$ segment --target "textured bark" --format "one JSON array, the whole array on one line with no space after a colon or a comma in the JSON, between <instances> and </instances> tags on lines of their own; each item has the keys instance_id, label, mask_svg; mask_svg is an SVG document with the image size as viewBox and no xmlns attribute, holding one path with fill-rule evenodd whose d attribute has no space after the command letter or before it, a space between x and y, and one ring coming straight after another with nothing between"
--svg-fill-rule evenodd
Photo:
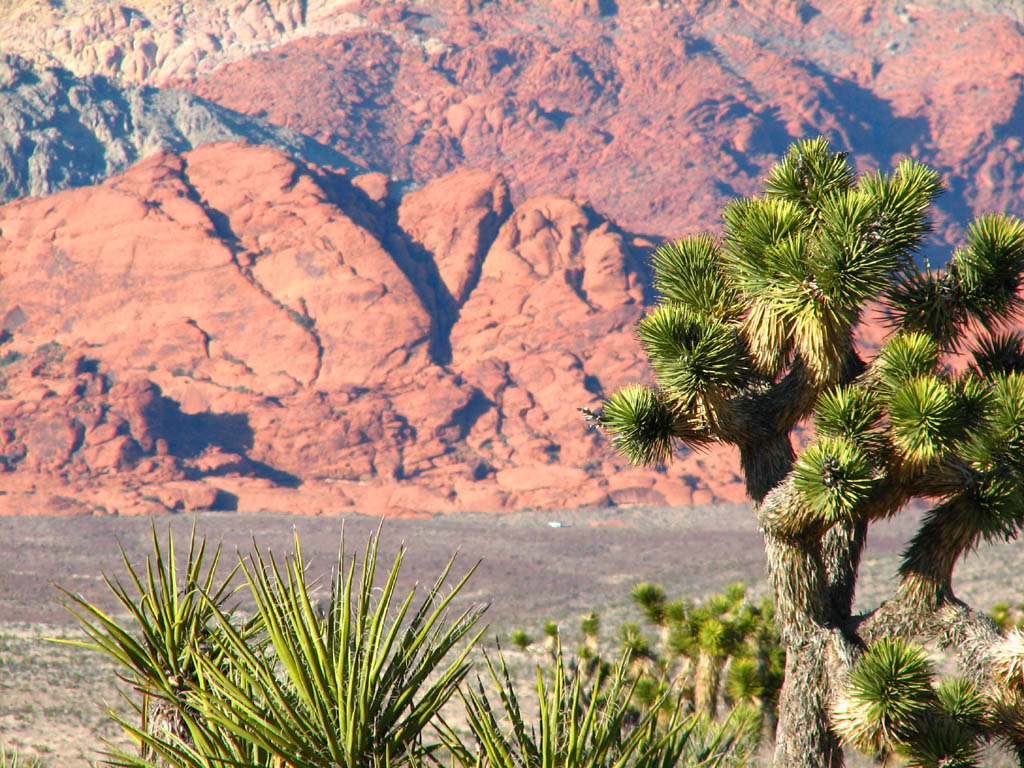
<instances>
[{"instance_id":1,"label":"textured bark","mask_svg":"<svg viewBox=\"0 0 1024 768\"><path fill-rule=\"evenodd\" d=\"M850 615L860 555L865 538L866 525L839 526L822 535L817 530L795 535L791 523L802 518L795 489L785 479L794 459L789 439L779 439L757 451L740 452L748 476L756 485L748 487L757 504L758 518L765 540L769 582L774 593L780 632L786 651L786 673L780 697L774 764L776 768L842 768L843 751L829 723L829 705L834 688L855 655L855 646L844 637L842 630Z\"/></svg>"},{"instance_id":2,"label":"textured bark","mask_svg":"<svg viewBox=\"0 0 1024 768\"><path fill-rule=\"evenodd\" d=\"M834 526L825 535L822 542L822 555L825 565L826 586L827 594L825 607L828 615L835 624L841 627L847 624L851 616L855 596L856 582L862 551L866 540L868 525L866 521Z\"/></svg>"},{"instance_id":3,"label":"textured bark","mask_svg":"<svg viewBox=\"0 0 1024 768\"><path fill-rule=\"evenodd\" d=\"M172 738L177 738L188 744L192 743L191 735L179 711L173 704L160 698L154 697L147 693L144 697L143 710L143 730L158 739L165 740ZM143 743L140 748L140 754L142 758L160 765L170 765L147 744Z\"/></svg>"},{"instance_id":4,"label":"textured bark","mask_svg":"<svg viewBox=\"0 0 1024 768\"><path fill-rule=\"evenodd\" d=\"M713 717L717 714L717 703L720 678L721 664L710 654L700 650L697 659L694 684L694 707L697 712Z\"/></svg>"},{"instance_id":5,"label":"textured bark","mask_svg":"<svg viewBox=\"0 0 1024 768\"><path fill-rule=\"evenodd\" d=\"M779 701L779 720L776 732L774 766L791 768L840 768L843 764L843 752L829 725L829 704L832 693L832 687L838 668L833 646L834 634L818 629L805 632L799 644L787 643L785 678Z\"/></svg>"}]
</instances>

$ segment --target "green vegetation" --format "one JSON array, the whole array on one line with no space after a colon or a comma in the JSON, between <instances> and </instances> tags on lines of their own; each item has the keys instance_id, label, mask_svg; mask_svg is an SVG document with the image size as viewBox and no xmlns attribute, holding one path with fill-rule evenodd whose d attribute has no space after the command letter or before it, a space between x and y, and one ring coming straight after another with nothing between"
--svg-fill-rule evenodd
<instances>
[{"instance_id":1,"label":"green vegetation","mask_svg":"<svg viewBox=\"0 0 1024 768\"><path fill-rule=\"evenodd\" d=\"M1002 330L1024 309L1024 222L1005 215L982 215L970 225L964 246L953 253L944 272L919 266L913 257L929 230L928 207L942 189L938 172L911 159L900 162L894 172L855 174L844 154L820 139L796 142L768 174L761 195L734 200L724 210L722 236L696 235L662 245L652 259L659 302L638 324L638 337L649 358L657 386L629 385L610 395L599 413L589 413L621 453L637 464L663 464L679 443L698 450L716 442L735 445L766 545L769 583L774 591L778 629L786 650L786 675L779 701L775 764L780 768L840 766L845 743L882 756L899 751L914 765L974 765L982 741L1007 743L1024 763L1024 690L1017 672L1024 667L1024 643L1016 629L1000 633L992 620L955 599L951 578L961 556L984 542L1015 538L1024 520L1024 334ZM894 596L866 617L851 611L869 525L897 514L915 497L934 504L905 550ZM705 697L716 685L716 659L729 655L737 630L713 614L684 639L704 660ZM870 304L885 313L892 333L875 355L856 343L856 332ZM955 657L962 680L940 681L921 662L919 644L935 643ZM740 662L731 685L739 699L756 689L749 662ZM816 438L798 455L790 439L793 430L813 416ZM645 590L650 620L659 620L658 595Z\"/></svg>"},{"instance_id":2,"label":"green vegetation","mask_svg":"<svg viewBox=\"0 0 1024 768\"><path fill-rule=\"evenodd\" d=\"M476 748L470 749L456 736L448 740L456 764L463 768L477 768L484 765L500 768L664 768L678 765L711 768L745 759L757 741L756 720L739 714L716 726L706 718L687 716L678 699L667 691L646 702L638 702L640 686L629 674L629 653L623 655L617 665L570 663L557 651L549 674L538 668L536 690L539 705L538 722L530 724L519 702L516 686L503 657L497 669L488 657L486 664L489 680L464 690L462 694ZM492 705L487 688L497 692L499 706Z\"/></svg>"},{"instance_id":3,"label":"green vegetation","mask_svg":"<svg viewBox=\"0 0 1024 768\"><path fill-rule=\"evenodd\" d=\"M559 629L552 621L543 626L545 662L536 669L537 723L532 723L533 709L520 705L522 695L502 653L483 657L483 674L470 684L471 656L484 630L476 629L484 607L470 607L453 616L453 604L473 570L450 582L454 558L421 596L396 590L404 549L378 579L378 536L371 537L361 558L347 556L343 539L326 601L314 601L298 539L283 563L256 547L231 570L221 568L221 549L210 552L194 530L180 567L171 535L163 544L153 531L153 552L142 569L132 565L122 551L128 580L105 579L129 619L123 624L93 604L66 592L69 607L85 628L87 639L54 641L101 652L117 664L132 711L111 716L138 746L137 754L111 748L107 762L116 766L193 768L231 765L273 768L415 766L447 762L458 767L533 768L669 768L678 764L706 768L743 763L758 743L762 729L759 709L741 706L717 723L706 713L696 713L686 685L668 676L669 654L657 665L636 663L650 655L650 648L613 650L617 664L602 660L596 613L584 619L594 652L570 657L562 653ZM748 630L758 624L739 590L715 615L721 622L745 615ZM512 638L524 650L533 642L521 629ZM730 648L731 658L740 659L739 639ZM460 698L465 714L451 714ZM248 619L234 603L247 606ZM699 614L696 607L679 620Z\"/></svg>"},{"instance_id":4,"label":"green vegetation","mask_svg":"<svg viewBox=\"0 0 1024 768\"><path fill-rule=\"evenodd\" d=\"M608 658L621 654L626 661L626 676L636 688L635 700L647 707L664 707L670 695L679 709L712 720L723 710L733 713L736 708L745 708L747 718L757 720L759 733L763 721L774 727L785 659L774 618L776 612L770 600L764 598L756 605L747 599L744 587L738 584L696 603L684 600L670 601L663 587L645 582L635 585L629 593L645 621L657 633L651 638L640 624L629 620L617 627L614 639L601 639L599 614L592 610L581 619L580 630L583 637L569 666L593 669L596 657ZM561 641L557 628L548 622L545 654L551 657L555 670L563 663ZM514 645L524 648L515 639L529 636L521 629L510 634Z\"/></svg>"}]
</instances>

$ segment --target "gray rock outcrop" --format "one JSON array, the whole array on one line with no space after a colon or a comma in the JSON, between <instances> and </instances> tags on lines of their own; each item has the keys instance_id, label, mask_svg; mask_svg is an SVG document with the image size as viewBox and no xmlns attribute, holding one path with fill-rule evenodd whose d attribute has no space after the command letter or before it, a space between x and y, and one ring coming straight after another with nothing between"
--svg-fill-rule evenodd
<instances>
[{"instance_id":1,"label":"gray rock outcrop","mask_svg":"<svg viewBox=\"0 0 1024 768\"><path fill-rule=\"evenodd\" d=\"M29 62L12 55L0 55L0 204L25 196L43 196L70 187L96 184L156 151L169 150L180 153L209 142L242 141L276 147L306 162L363 171L342 154L296 132L229 110L180 90L122 86L103 76L77 77L64 69L52 68L36 71Z\"/></svg>"}]
</instances>

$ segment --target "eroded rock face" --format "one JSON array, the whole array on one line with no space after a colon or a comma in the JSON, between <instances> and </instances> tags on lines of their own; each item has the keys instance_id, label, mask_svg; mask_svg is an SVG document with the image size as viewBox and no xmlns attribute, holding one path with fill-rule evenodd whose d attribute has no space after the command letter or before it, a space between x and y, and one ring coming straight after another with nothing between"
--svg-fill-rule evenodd
<instances>
[{"instance_id":1,"label":"eroded rock face","mask_svg":"<svg viewBox=\"0 0 1024 768\"><path fill-rule=\"evenodd\" d=\"M997 209L1022 214L1024 93L1018 80L1024 69L1024 16L1020 7L993 3L774 2L770 0L655 2L645 0L477 3L418 2L403 10L390 0L350 8L366 24L339 32L283 38L272 50L229 60L218 69L168 80L221 104L301 130L367 164L422 184L458 167L489 168L504 174L517 200L553 193L587 197L596 209L631 231L668 236L716 227L721 206L734 196L753 193L769 165L796 139L823 133L852 155L861 170L889 169L900 156L912 155L939 168L949 186L937 203L936 229L940 245L928 253L934 264L961 241L968 218ZM309 24L324 30L329 13Z\"/></svg>"},{"instance_id":2,"label":"eroded rock face","mask_svg":"<svg viewBox=\"0 0 1024 768\"><path fill-rule=\"evenodd\" d=\"M490 171L461 171L440 179L396 203L373 193L380 181L311 166L269 148L218 143L180 155L162 153L99 185L0 207L0 293L5 301L1 409L5 477L23 493L57 486L58 496L84 499L74 510L151 511L155 508L254 508L285 503L276 492L297 486L316 509L398 513L662 501L688 503L706 482L684 471L682 478L625 469L601 437L587 430L576 409L596 404L601 393L644 370L632 329L645 303L644 243L622 232L581 200L545 195L512 208L505 178ZM10 493L0 506L26 503Z\"/></svg>"}]
</instances>

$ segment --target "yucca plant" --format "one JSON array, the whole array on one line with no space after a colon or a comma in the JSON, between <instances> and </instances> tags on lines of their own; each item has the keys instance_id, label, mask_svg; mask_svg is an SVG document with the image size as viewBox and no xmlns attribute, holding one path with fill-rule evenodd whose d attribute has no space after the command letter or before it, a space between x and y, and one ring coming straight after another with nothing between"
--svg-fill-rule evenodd
<instances>
[{"instance_id":1,"label":"yucca plant","mask_svg":"<svg viewBox=\"0 0 1024 768\"><path fill-rule=\"evenodd\" d=\"M206 687L199 662L219 668L231 665L216 641L221 625L231 624L232 611L226 603L233 591L230 584L237 568L225 574L219 568L222 553L220 546L208 557L205 538L197 540L193 524L184 565L178 568L173 535L169 527L165 545L161 545L154 523L152 530L153 555L147 558L144 569L135 569L122 546L119 550L128 575L128 583L102 576L128 620L112 616L83 598L63 590L69 611L80 621L88 640L53 639L57 642L101 652L118 664L120 678L131 687L125 697L140 717L138 726L115 715L139 740L143 760L154 756L145 736L172 736L186 744L193 743L189 725L190 696ZM235 630L241 637L252 638L254 627L251 623ZM139 699L130 692L138 691Z\"/></svg>"},{"instance_id":2,"label":"yucca plant","mask_svg":"<svg viewBox=\"0 0 1024 768\"><path fill-rule=\"evenodd\" d=\"M1013 538L1024 521L1024 334L1006 327L1017 321L1024 302L1024 221L1004 215L982 215L969 226L966 240L942 271L919 265L914 256L929 230L928 209L942 188L938 172L912 159L901 161L893 172L856 174L843 154L822 138L796 142L768 174L761 194L733 201L724 210L721 236L695 235L661 246L653 256L654 282L662 297L638 325L638 338L650 361L656 385L627 384L587 417L605 430L615 447L634 463L664 464L678 445L699 449L715 442L735 445L765 543L781 638L786 648L786 677L780 697L775 763L778 768L834 768L843 760L839 736L828 712L863 649L884 638L937 642L947 647L999 715L985 733L1009 741L1024 756L1023 728L1012 724L1024 705L1003 678L1013 652L987 617L955 600L951 574L962 555L983 542ZM871 523L899 513L916 497L934 504L905 550L894 596L865 618L852 613L861 555ZM870 303L885 311L892 334L872 357L856 346L856 332ZM790 433L813 416L817 438L798 455ZM921 730L918 754L923 765L939 743ZM949 365L957 354L967 355L967 366Z\"/></svg>"},{"instance_id":3,"label":"yucca plant","mask_svg":"<svg viewBox=\"0 0 1024 768\"><path fill-rule=\"evenodd\" d=\"M475 745L468 746L450 727L445 737L455 763L463 768L669 768L680 766L691 768L741 764L747 759L756 741L751 719L742 713L717 726L698 716L687 716L678 699L674 700L668 720L659 717L672 694L664 690L638 711L635 705L637 682L629 675L630 653L624 653L617 665L598 664L594 675L585 675L558 652L548 673L538 666L535 690L539 704L537 721L531 723L521 707L514 680L500 652L497 666L486 656L487 679L478 679L475 687L464 688L462 695Z\"/></svg>"},{"instance_id":4,"label":"yucca plant","mask_svg":"<svg viewBox=\"0 0 1024 768\"><path fill-rule=\"evenodd\" d=\"M781 679L780 643L772 618L775 611L768 600L758 607L747 602L744 585L736 584L695 604L689 601L669 601L662 586L642 581L633 587L630 594L648 621L661 629L659 645L646 649L657 668L669 671L674 686L692 700L696 711L713 717L719 709L722 675L727 674L725 703L761 706L771 715ZM637 635L640 631L627 624L622 626Z\"/></svg>"},{"instance_id":5,"label":"yucca plant","mask_svg":"<svg viewBox=\"0 0 1024 768\"><path fill-rule=\"evenodd\" d=\"M510 641L515 647L521 651L526 651L534 641L532 637L523 629L517 629L512 632L510 636Z\"/></svg>"},{"instance_id":6,"label":"yucca plant","mask_svg":"<svg viewBox=\"0 0 1024 768\"><path fill-rule=\"evenodd\" d=\"M635 686L634 701L644 707L652 705L669 692L687 708L712 719L723 708L729 712L741 707L750 712L761 711L760 720L774 726L777 698L783 676L784 654L774 621L774 607L769 598L763 598L758 605L750 603L744 585L735 584L696 603L688 600L669 600L663 586L643 581L633 586L629 594L645 620L660 629L658 638L650 639L637 622L625 621L616 628L618 647L628 660L627 672ZM613 642L600 638L600 618L593 610L583 617L580 627L586 642L578 648L572 667L587 676L597 668L598 654L613 647Z\"/></svg>"},{"instance_id":7,"label":"yucca plant","mask_svg":"<svg viewBox=\"0 0 1024 768\"><path fill-rule=\"evenodd\" d=\"M371 537L360 566L353 557L346 566L343 541L325 612L314 606L297 536L294 553L282 563L255 548L251 558L240 563L267 646L257 650L210 595L206 603L217 617L217 653L233 659L229 669L216 662L216 656L203 657L198 664L202 681L188 701L193 727L221 754L215 761L308 768L323 766L354 768L418 764L438 746L427 738L428 727L470 669L466 657L479 635L471 633L485 607L470 607L449 621L448 609L473 569L453 585L448 583L454 557L418 601L415 589L402 598L395 591L405 549L400 550L382 585L376 585L378 536ZM186 768L211 765L210 755L173 736L144 736L150 747L167 761Z\"/></svg>"}]
</instances>

